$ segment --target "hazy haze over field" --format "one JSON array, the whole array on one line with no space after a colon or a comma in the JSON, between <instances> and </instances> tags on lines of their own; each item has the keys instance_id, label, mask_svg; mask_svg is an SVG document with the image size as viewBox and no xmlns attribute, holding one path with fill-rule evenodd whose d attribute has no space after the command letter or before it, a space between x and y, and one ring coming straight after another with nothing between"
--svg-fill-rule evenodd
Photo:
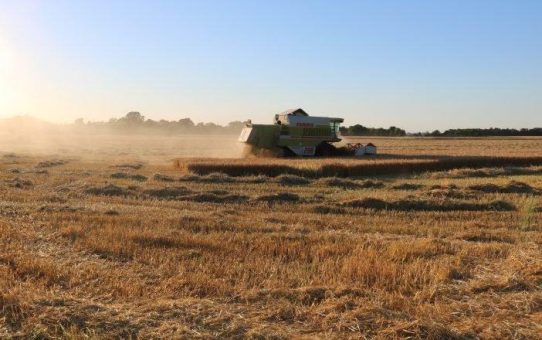
<instances>
[{"instance_id":1,"label":"hazy haze over field","mask_svg":"<svg viewBox=\"0 0 542 340\"><path fill-rule=\"evenodd\" d=\"M132 134L128 132L121 132L104 129L97 131L80 130L73 125L56 125L22 117L8 122L0 122L0 152L9 152L38 155L50 155L60 157L75 157L85 159L125 159L150 161L151 160L170 161L172 157L193 157L238 158L244 156L244 145L237 142L237 134L175 134L171 135L149 134Z\"/></svg>"}]
</instances>

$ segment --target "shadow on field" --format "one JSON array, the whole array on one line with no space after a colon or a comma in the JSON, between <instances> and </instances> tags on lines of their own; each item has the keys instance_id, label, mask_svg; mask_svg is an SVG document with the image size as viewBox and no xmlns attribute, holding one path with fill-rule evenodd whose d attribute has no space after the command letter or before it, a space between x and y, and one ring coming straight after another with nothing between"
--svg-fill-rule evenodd
<instances>
[{"instance_id":1,"label":"shadow on field","mask_svg":"<svg viewBox=\"0 0 542 340\"><path fill-rule=\"evenodd\" d=\"M99 187L90 187L85 190L85 193L94 195L103 196L122 196L120 197L132 196L136 194L134 190L118 186L111 184Z\"/></svg>"},{"instance_id":2,"label":"shadow on field","mask_svg":"<svg viewBox=\"0 0 542 340\"><path fill-rule=\"evenodd\" d=\"M248 201L250 197L243 195L231 194L227 191L221 190L216 190L205 192L196 192L183 186L157 188L145 190L141 192L135 187L123 187L111 184L99 187L89 187L83 191L88 194L100 196L111 196L126 197L168 200L186 201L202 203L243 203Z\"/></svg>"},{"instance_id":3,"label":"shadow on field","mask_svg":"<svg viewBox=\"0 0 542 340\"><path fill-rule=\"evenodd\" d=\"M515 176L538 175L542 174L542 169L538 168L525 168L519 167L508 166L501 168L475 169L453 169L445 173L436 173L431 175L431 178L466 178L473 177L488 178L504 176Z\"/></svg>"},{"instance_id":4,"label":"shadow on field","mask_svg":"<svg viewBox=\"0 0 542 340\"><path fill-rule=\"evenodd\" d=\"M332 187L338 187L347 190L364 189L368 189L372 188L377 189L385 187L384 183L377 181L368 180L362 181L358 181L341 178L332 177L330 178L323 178L318 181L325 186Z\"/></svg>"},{"instance_id":5,"label":"shadow on field","mask_svg":"<svg viewBox=\"0 0 542 340\"><path fill-rule=\"evenodd\" d=\"M221 173L232 177L265 175L271 177L276 177L282 175L294 175L309 178L332 177L360 177L390 175L407 175L425 172L442 171L465 168L473 169L491 167L508 167L513 166L522 167L542 165L542 157L453 157L422 159L413 160L401 159L394 161L386 161L378 156L374 158L375 162L351 163L340 163L341 158L337 158L337 163L324 164L316 168L303 168L287 165L275 164L229 163L209 163L199 162L187 164L187 170L197 175L203 176L215 173ZM351 160L354 158L342 158ZM382 160L382 162L375 161Z\"/></svg>"},{"instance_id":6,"label":"shadow on field","mask_svg":"<svg viewBox=\"0 0 542 340\"><path fill-rule=\"evenodd\" d=\"M453 156L447 155L430 155L424 154L420 155L416 154L401 154L383 153L379 153L373 156L367 156L372 158L380 160L439 160L444 159L453 158Z\"/></svg>"},{"instance_id":7,"label":"shadow on field","mask_svg":"<svg viewBox=\"0 0 542 340\"><path fill-rule=\"evenodd\" d=\"M145 176L138 174L131 174L123 172L116 172L118 173L113 173L111 176L111 178L118 179L128 179L138 181L147 181L148 178Z\"/></svg>"},{"instance_id":8,"label":"shadow on field","mask_svg":"<svg viewBox=\"0 0 542 340\"><path fill-rule=\"evenodd\" d=\"M468 189L481 192L488 193L506 193L529 194L539 195L541 190L536 189L525 183L516 181L512 181L506 185L499 185L488 183L490 184L482 184L472 185L468 187Z\"/></svg>"},{"instance_id":9,"label":"shadow on field","mask_svg":"<svg viewBox=\"0 0 542 340\"><path fill-rule=\"evenodd\" d=\"M269 204L280 203L297 202L301 201L299 195L292 193L287 192L283 192L283 193L272 194L268 195L263 195L256 198L255 199L256 202L265 202Z\"/></svg>"},{"instance_id":10,"label":"shadow on field","mask_svg":"<svg viewBox=\"0 0 542 340\"><path fill-rule=\"evenodd\" d=\"M486 203L458 202L436 202L425 200L419 200L409 199L393 201L386 201L374 198L365 198L360 200L355 200L343 203L342 206L346 207L379 210L410 211L513 211L517 209L513 204L501 200L497 200Z\"/></svg>"}]
</instances>

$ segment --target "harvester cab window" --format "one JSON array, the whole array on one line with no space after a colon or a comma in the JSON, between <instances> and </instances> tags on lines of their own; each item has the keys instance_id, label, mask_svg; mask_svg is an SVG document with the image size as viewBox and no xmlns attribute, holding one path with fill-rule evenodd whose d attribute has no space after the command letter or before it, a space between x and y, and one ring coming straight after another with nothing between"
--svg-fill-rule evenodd
<instances>
[{"instance_id":1,"label":"harvester cab window","mask_svg":"<svg viewBox=\"0 0 542 340\"><path fill-rule=\"evenodd\" d=\"M330 124L331 128L331 132L333 136L338 137L340 136L339 124L341 123L334 121L333 120Z\"/></svg>"}]
</instances>

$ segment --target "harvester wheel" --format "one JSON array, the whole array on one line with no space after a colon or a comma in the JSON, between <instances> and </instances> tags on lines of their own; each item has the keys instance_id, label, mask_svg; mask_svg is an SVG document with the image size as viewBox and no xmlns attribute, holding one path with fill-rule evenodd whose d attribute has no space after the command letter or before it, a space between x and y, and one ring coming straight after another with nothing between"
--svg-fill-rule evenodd
<instances>
[{"instance_id":1,"label":"harvester wheel","mask_svg":"<svg viewBox=\"0 0 542 340\"><path fill-rule=\"evenodd\" d=\"M282 151L282 157L296 157L297 155L291 150L287 147L283 147L281 151Z\"/></svg>"},{"instance_id":2,"label":"harvester wheel","mask_svg":"<svg viewBox=\"0 0 542 340\"><path fill-rule=\"evenodd\" d=\"M332 145L326 142L321 142L316 148L315 154L316 156L325 157L333 156L337 154L337 149Z\"/></svg>"}]
</instances>

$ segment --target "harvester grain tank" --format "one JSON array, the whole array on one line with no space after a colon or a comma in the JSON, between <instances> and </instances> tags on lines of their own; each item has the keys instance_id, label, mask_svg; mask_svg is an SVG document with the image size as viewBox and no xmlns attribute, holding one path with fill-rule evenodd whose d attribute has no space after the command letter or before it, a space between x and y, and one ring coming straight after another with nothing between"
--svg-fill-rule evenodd
<instances>
[{"instance_id":1,"label":"harvester grain tank","mask_svg":"<svg viewBox=\"0 0 542 340\"><path fill-rule=\"evenodd\" d=\"M316 117L310 116L303 110L298 108L275 115L273 124L257 124L247 123L243 129L239 138L239 141L261 149L267 149L279 151L286 155L309 156L329 156L338 153L338 149L331 143L341 142L339 130L340 123L344 122L343 118L325 117Z\"/></svg>"}]
</instances>

